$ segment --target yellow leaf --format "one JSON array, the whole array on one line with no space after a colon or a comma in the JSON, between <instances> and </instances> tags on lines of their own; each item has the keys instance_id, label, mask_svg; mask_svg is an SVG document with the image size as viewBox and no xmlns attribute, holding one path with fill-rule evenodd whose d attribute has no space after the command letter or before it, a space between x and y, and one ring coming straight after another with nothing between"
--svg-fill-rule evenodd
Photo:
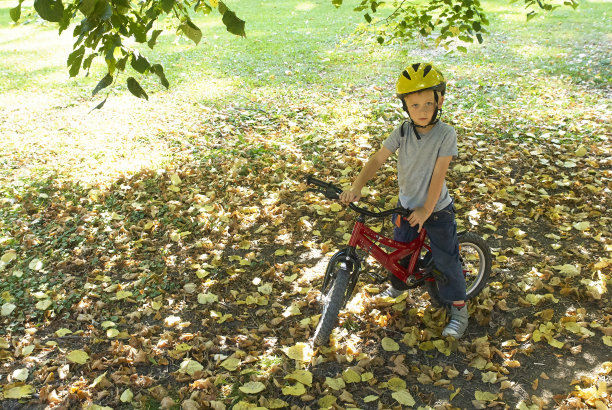
<instances>
[{"instance_id":1,"label":"yellow leaf","mask_svg":"<svg viewBox=\"0 0 612 410\"><path fill-rule=\"evenodd\" d=\"M313 354L312 348L308 344L300 342L295 345L290 347L284 347L282 350L288 357L294 360L303 361L310 361Z\"/></svg>"},{"instance_id":2,"label":"yellow leaf","mask_svg":"<svg viewBox=\"0 0 612 410\"><path fill-rule=\"evenodd\" d=\"M35 307L40 310L47 310L52 304L52 300L50 299L42 299L36 303Z\"/></svg>"},{"instance_id":3,"label":"yellow leaf","mask_svg":"<svg viewBox=\"0 0 612 410\"><path fill-rule=\"evenodd\" d=\"M217 8L219 3L218 0L210 0L210 5L215 8Z\"/></svg>"},{"instance_id":4,"label":"yellow leaf","mask_svg":"<svg viewBox=\"0 0 612 410\"><path fill-rule=\"evenodd\" d=\"M338 203L334 203L330 206L330 210L334 211L332 212L337 212L341 211L343 207L339 204Z\"/></svg>"},{"instance_id":5,"label":"yellow leaf","mask_svg":"<svg viewBox=\"0 0 612 410\"><path fill-rule=\"evenodd\" d=\"M475 396L476 400L483 401L492 401L497 399L498 395L493 393L480 391L475 391Z\"/></svg>"},{"instance_id":6,"label":"yellow leaf","mask_svg":"<svg viewBox=\"0 0 612 410\"><path fill-rule=\"evenodd\" d=\"M497 373L495 372L489 371L491 372L484 372L481 374L482 378L482 381L486 383L496 383L497 381Z\"/></svg>"},{"instance_id":7,"label":"yellow leaf","mask_svg":"<svg viewBox=\"0 0 612 410\"><path fill-rule=\"evenodd\" d=\"M185 359L181 364L179 370L179 372L186 373L192 376L197 372L202 370L203 366L199 363L196 361L189 359Z\"/></svg>"},{"instance_id":8,"label":"yellow leaf","mask_svg":"<svg viewBox=\"0 0 612 410\"><path fill-rule=\"evenodd\" d=\"M241 361L237 358L233 357L229 357L220 364L221 366L230 371L233 371L237 369L240 364Z\"/></svg>"},{"instance_id":9,"label":"yellow leaf","mask_svg":"<svg viewBox=\"0 0 612 410\"><path fill-rule=\"evenodd\" d=\"M23 381L27 380L28 376L29 376L29 372L27 368L20 368L22 369L17 369L13 371L12 375L13 379L18 380L23 382Z\"/></svg>"},{"instance_id":10,"label":"yellow leaf","mask_svg":"<svg viewBox=\"0 0 612 410\"><path fill-rule=\"evenodd\" d=\"M34 345L29 345L25 347L24 347L21 352L23 357L29 356L33 351L34 351L35 347Z\"/></svg>"},{"instance_id":11,"label":"yellow leaf","mask_svg":"<svg viewBox=\"0 0 612 410\"><path fill-rule=\"evenodd\" d=\"M134 395L132 391L128 388L121 394L120 398L121 402L128 403L132 401Z\"/></svg>"},{"instance_id":12,"label":"yellow leaf","mask_svg":"<svg viewBox=\"0 0 612 410\"><path fill-rule=\"evenodd\" d=\"M550 338L548 341L549 345L553 346L554 347L559 349L563 348L564 344L564 343L557 340L553 338Z\"/></svg>"},{"instance_id":13,"label":"yellow leaf","mask_svg":"<svg viewBox=\"0 0 612 410\"><path fill-rule=\"evenodd\" d=\"M343 380L347 383L356 383L361 382L361 375L354 370L350 369L345 370L342 375Z\"/></svg>"},{"instance_id":14,"label":"yellow leaf","mask_svg":"<svg viewBox=\"0 0 612 410\"><path fill-rule=\"evenodd\" d=\"M182 181L179 175L175 173L173 173L170 177L171 181L173 185L180 185Z\"/></svg>"},{"instance_id":15,"label":"yellow leaf","mask_svg":"<svg viewBox=\"0 0 612 410\"><path fill-rule=\"evenodd\" d=\"M11 262L12 260L16 259L17 253L16 255L16 251L12 250L8 250L10 251L5 252L0 260L4 263L7 264Z\"/></svg>"},{"instance_id":16,"label":"yellow leaf","mask_svg":"<svg viewBox=\"0 0 612 410\"><path fill-rule=\"evenodd\" d=\"M326 381L325 382L331 389L336 390L344 389L347 386L342 378L335 378L326 377Z\"/></svg>"},{"instance_id":17,"label":"yellow leaf","mask_svg":"<svg viewBox=\"0 0 612 410\"><path fill-rule=\"evenodd\" d=\"M399 349L399 344L392 339L388 337L384 337L382 341L382 346L385 351L398 351Z\"/></svg>"},{"instance_id":18,"label":"yellow leaf","mask_svg":"<svg viewBox=\"0 0 612 410\"><path fill-rule=\"evenodd\" d=\"M361 374L361 381L363 382L368 381L374 378L374 376L372 372L365 372Z\"/></svg>"},{"instance_id":19,"label":"yellow leaf","mask_svg":"<svg viewBox=\"0 0 612 410\"><path fill-rule=\"evenodd\" d=\"M152 309L156 311L160 310L162 306L163 305L159 302L155 301L154 300L151 304Z\"/></svg>"},{"instance_id":20,"label":"yellow leaf","mask_svg":"<svg viewBox=\"0 0 612 410\"><path fill-rule=\"evenodd\" d=\"M439 339L434 341L433 340L433 344L439 352L444 354L448 357L451 353L450 344L448 346L445 340Z\"/></svg>"},{"instance_id":21,"label":"yellow leaf","mask_svg":"<svg viewBox=\"0 0 612 410\"><path fill-rule=\"evenodd\" d=\"M282 388L282 393L286 395L300 396L306 393L306 389L305 389L304 385L298 382L296 385L292 386L286 386Z\"/></svg>"},{"instance_id":22,"label":"yellow leaf","mask_svg":"<svg viewBox=\"0 0 612 410\"><path fill-rule=\"evenodd\" d=\"M192 348L191 346L185 343L181 343L175 347L175 350L178 352L182 352L191 350Z\"/></svg>"},{"instance_id":23,"label":"yellow leaf","mask_svg":"<svg viewBox=\"0 0 612 410\"><path fill-rule=\"evenodd\" d=\"M451 393L449 401L452 401L457 395L461 390L461 388L457 388L455 392Z\"/></svg>"},{"instance_id":24,"label":"yellow leaf","mask_svg":"<svg viewBox=\"0 0 612 410\"><path fill-rule=\"evenodd\" d=\"M371 395L367 395L369 396L364 397L363 401L366 403L372 402L375 401L379 399L379 396Z\"/></svg>"},{"instance_id":25,"label":"yellow leaf","mask_svg":"<svg viewBox=\"0 0 612 410\"><path fill-rule=\"evenodd\" d=\"M590 222L586 221L582 221L584 222L578 222L573 224L573 226L576 230L583 231L584 231L590 228Z\"/></svg>"},{"instance_id":26,"label":"yellow leaf","mask_svg":"<svg viewBox=\"0 0 612 410\"><path fill-rule=\"evenodd\" d=\"M15 309L16 307L17 306L11 303L6 303L2 305L2 307L0 311L1 316L6 316L10 315Z\"/></svg>"},{"instance_id":27,"label":"yellow leaf","mask_svg":"<svg viewBox=\"0 0 612 410\"><path fill-rule=\"evenodd\" d=\"M412 406L416 403L414 399L410 393L406 390L401 390L396 392L392 393L392 397L399 403L402 405L407 406Z\"/></svg>"},{"instance_id":28,"label":"yellow leaf","mask_svg":"<svg viewBox=\"0 0 612 410\"><path fill-rule=\"evenodd\" d=\"M587 153L588 151L584 145L582 145L573 153L577 156L580 157L584 157Z\"/></svg>"},{"instance_id":29,"label":"yellow leaf","mask_svg":"<svg viewBox=\"0 0 612 410\"><path fill-rule=\"evenodd\" d=\"M69 361L80 364L84 364L89 360L89 356L88 355L85 351L81 350L75 350L71 352L65 357L69 360Z\"/></svg>"},{"instance_id":30,"label":"yellow leaf","mask_svg":"<svg viewBox=\"0 0 612 410\"><path fill-rule=\"evenodd\" d=\"M397 377L393 377L387 382L387 386L389 390L396 391L406 390L406 382L403 380Z\"/></svg>"},{"instance_id":31,"label":"yellow leaf","mask_svg":"<svg viewBox=\"0 0 612 410\"><path fill-rule=\"evenodd\" d=\"M104 372L104 373L94 379L94 380L90 386L88 386L92 388L97 386L106 378L107 372Z\"/></svg>"},{"instance_id":32,"label":"yellow leaf","mask_svg":"<svg viewBox=\"0 0 612 410\"><path fill-rule=\"evenodd\" d=\"M117 301L118 300L122 300L132 296L134 294L130 291L118 291L116 294Z\"/></svg>"},{"instance_id":33,"label":"yellow leaf","mask_svg":"<svg viewBox=\"0 0 612 410\"><path fill-rule=\"evenodd\" d=\"M30 270L38 271L42 270L43 266L43 264L39 259L35 258L30 262L28 266Z\"/></svg>"},{"instance_id":34,"label":"yellow leaf","mask_svg":"<svg viewBox=\"0 0 612 410\"><path fill-rule=\"evenodd\" d=\"M117 336L120 332L115 328L110 328L112 329L108 329L106 333L108 338L113 338Z\"/></svg>"},{"instance_id":35,"label":"yellow leaf","mask_svg":"<svg viewBox=\"0 0 612 410\"><path fill-rule=\"evenodd\" d=\"M202 293L198 294L198 303L203 304L208 304L218 302L218 295L210 293Z\"/></svg>"},{"instance_id":36,"label":"yellow leaf","mask_svg":"<svg viewBox=\"0 0 612 410\"><path fill-rule=\"evenodd\" d=\"M4 391L3 395L5 399L16 399L29 398L34 392L34 388L30 385L24 385L22 386L14 387Z\"/></svg>"},{"instance_id":37,"label":"yellow leaf","mask_svg":"<svg viewBox=\"0 0 612 410\"><path fill-rule=\"evenodd\" d=\"M285 377L285 379L291 379L299 382L305 385L310 386L312 385L313 377L312 373L306 370L305 370L298 369L293 372Z\"/></svg>"},{"instance_id":38,"label":"yellow leaf","mask_svg":"<svg viewBox=\"0 0 612 410\"><path fill-rule=\"evenodd\" d=\"M602 338L603 342L606 346L612 346L612 336L603 336Z\"/></svg>"},{"instance_id":39,"label":"yellow leaf","mask_svg":"<svg viewBox=\"0 0 612 410\"><path fill-rule=\"evenodd\" d=\"M288 403L281 399L275 398L273 398L268 400L267 407L270 409L278 409L288 407L289 405Z\"/></svg>"},{"instance_id":40,"label":"yellow leaf","mask_svg":"<svg viewBox=\"0 0 612 410\"><path fill-rule=\"evenodd\" d=\"M249 382L244 384L243 386L239 387L239 390L247 394L255 394L265 390L265 386L263 383L255 381L256 382Z\"/></svg>"},{"instance_id":41,"label":"yellow leaf","mask_svg":"<svg viewBox=\"0 0 612 410\"><path fill-rule=\"evenodd\" d=\"M335 396L331 395L326 395L317 401L317 405L318 404L320 409L328 409L332 407L333 407L337 400Z\"/></svg>"},{"instance_id":42,"label":"yellow leaf","mask_svg":"<svg viewBox=\"0 0 612 410\"><path fill-rule=\"evenodd\" d=\"M0 337L0 349L7 349L9 348L9 344L6 340L6 339Z\"/></svg>"},{"instance_id":43,"label":"yellow leaf","mask_svg":"<svg viewBox=\"0 0 612 410\"><path fill-rule=\"evenodd\" d=\"M283 249L277 249L274 254L277 256L284 256L286 253L287 252Z\"/></svg>"},{"instance_id":44,"label":"yellow leaf","mask_svg":"<svg viewBox=\"0 0 612 410\"><path fill-rule=\"evenodd\" d=\"M110 321L105 321L101 323L101 327L105 329L107 328L116 326L116 324L114 322Z\"/></svg>"}]
</instances>

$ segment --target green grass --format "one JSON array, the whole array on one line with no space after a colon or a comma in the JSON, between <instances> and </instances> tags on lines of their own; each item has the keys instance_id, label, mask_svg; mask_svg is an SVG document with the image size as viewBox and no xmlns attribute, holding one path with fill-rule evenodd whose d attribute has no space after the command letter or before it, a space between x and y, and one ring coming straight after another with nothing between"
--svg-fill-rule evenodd
<instances>
[{"instance_id":1,"label":"green grass","mask_svg":"<svg viewBox=\"0 0 612 410\"><path fill-rule=\"evenodd\" d=\"M77 179L95 169L99 177L171 162L175 152L183 151L202 135L210 142L217 141L222 133L242 138L241 124L245 119L264 127L288 120L300 126L299 144L320 144L319 137L355 127L379 139L401 116L392 94L397 73L409 62L424 60L435 61L449 79L444 118L469 132L509 137L551 133L569 139L600 132L597 122L609 117L610 61L609 6L603 1L584 1L576 11L564 7L526 22L524 8L498 0L483 3L491 22L484 44L468 46L468 53L447 53L442 49L421 48L419 41L405 41L389 46L379 47L372 38L354 32L364 20L348 4L336 9L328 0L275 2L244 1L229 5L247 22L247 39L237 38L226 31L217 12L194 18L204 33L199 46L170 32L161 36L155 49L142 48L151 61L162 63L172 87L167 91L154 78L127 71L109 90L112 95L103 110L89 114L89 110L104 98L104 93L92 98L90 92L106 71L102 61L95 62L90 74L69 78L65 62L74 42L68 29L60 38L52 25L31 18L27 24L13 26L7 11L17 3L10 0L0 0L0 109L6 114L0 128L5 138L0 144L4 153L15 152L31 157L30 170L50 168L49 163L40 159L51 156L66 166L58 172ZM133 99L124 85L127 76L136 76L150 95L150 102ZM225 118L215 117L206 107L233 113ZM8 177L20 164L11 164L0 172ZM287 135L285 142L292 144L295 136ZM171 22L161 20L158 27L165 27ZM32 4L24 3L24 15ZM70 153L78 147L77 159ZM13 161L9 154L2 161Z\"/></svg>"}]
</instances>

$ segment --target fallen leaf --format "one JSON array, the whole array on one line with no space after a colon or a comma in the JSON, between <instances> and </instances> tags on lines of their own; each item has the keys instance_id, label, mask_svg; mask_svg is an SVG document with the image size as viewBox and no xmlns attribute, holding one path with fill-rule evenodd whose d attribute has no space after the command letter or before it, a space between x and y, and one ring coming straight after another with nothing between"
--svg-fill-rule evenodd
<instances>
[{"instance_id":1,"label":"fallen leaf","mask_svg":"<svg viewBox=\"0 0 612 410\"><path fill-rule=\"evenodd\" d=\"M406 390L402 390L392 393L393 400L394 399L399 403L402 405L408 406L412 406L416 403L414 399L410 393Z\"/></svg>"},{"instance_id":2,"label":"fallen leaf","mask_svg":"<svg viewBox=\"0 0 612 410\"><path fill-rule=\"evenodd\" d=\"M0 311L1 316L9 316L15 309L16 307L17 306L11 303L4 303Z\"/></svg>"},{"instance_id":3,"label":"fallen leaf","mask_svg":"<svg viewBox=\"0 0 612 410\"><path fill-rule=\"evenodd\" d=\"M13 379L18 380L23 382L24 381L29 377L29 372L27 368L20 368L22 369L17 369L13 371L12 376Z\"/></svg>"},{"instance_id":4,"label":"fallen leaf","mask_svg":"<svg viewBox=\"0 0 612 410\"><path fill-rule=\"evenodd\" d=\"M263 383L255 381L256 382L250 382L246 383L242 386L239 387L239 390L247 394L255 394L265 390L265 386Z\"/></svg>"},{"instance_id":5,"label":"fallen leaf","mask_svg":"<svg viewBox=\"0 0 612 410\"><path fill-rule=\"evenodd\" d=\"M35 391L32 385L24 385L23 386L13 387L3 392L4 399L16 399L29 398Z\"/></svg>"},{"instance_id":6,"label":"fallen leaf","mask_svg":"<svg viewBox=\"0 0 612 410\"><path fill-rule=\"evenodd\" d=\"M313 377L312 373L306 370L296 369L296 370L291 373L292 374L287 375L283 378L288 379L289 379L297 381L305 385L310 386L312 385Z\"/></svg>"},{"instance_id":7,"label":"fallen leaf","mask_svg":"<svg viewBox=\"0 0 612 410\"><path fill-rule=\"evenodd\" d=\"M126 403L130 403L132 400L134 396L133 392L128 388L122 393L120 397L120 401Z\"/></svg>"},{"instance_id":8,"label":"fallen leaf","mask_svg":"<svg viewBox=\"0 0 612 410\"><path fill-rule=\"evenodd\" d=\"M89 356L85 351L81 350L75 350L71 352L65 357L70 361L79 364L84 364L89 360Z\"/></svg>"},{"instance_id":9,"label":"fallen leaf","mask_svg":"<svg viewBox=\"0 0 612 410\"><path fill-rule=\"evenodd\" d=\"M282 393L286 395L300 396L306 393L306 389L305 389L304 385L299 382L292 386L286 386L282 388Z\"/></svg>"},{"instance_id":10,"label":"fallen leaf","mask_svg":"<svg viewBox=\"0 0 612 410\"><path fill-rule=\"evenodd\" d=\"M398 351L399 349L399 344L392 339L388 337L384 337L382 340L382 346L385 351Z\"/></svg>"},{"instance_id":11,"label":"fallen leaf","mask_svg":"<svg viewBox=\"0 0 612 410\"><path fill-rule=\"evenodd\" d=\"M282 350L288 357L294 360L301 361L309 361L312 357L313 353L312 349L307 343L300 342L295 345L290 347L284 347Z\"/></svg>"},{"instance_id":12,"label":"fallen leaf","mask_svg":"<svg viewBox=\"0 0 612 410\"><path fill-rule=\"evenodd\" d=\"M187 373L188 375L192 376L197 372L202 370L203 366L198 362L190 359L185 359L181 364L179 368L179 371L183 373Z\"/></svg>"}]
</instances>

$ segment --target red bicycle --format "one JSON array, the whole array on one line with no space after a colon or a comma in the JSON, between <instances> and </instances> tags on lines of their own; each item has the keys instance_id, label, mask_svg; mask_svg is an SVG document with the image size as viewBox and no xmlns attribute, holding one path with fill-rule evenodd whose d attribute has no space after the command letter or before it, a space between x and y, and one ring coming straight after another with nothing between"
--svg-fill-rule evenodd
<instances>
[{"instance_id":1,"label":"red bicycle","mask_svg":"<svg viewBox=\"0 0 612 410\"><path fill-rule=\"evenodd\" d=\"M321 291L323 308L322 314L314 334L314 345L327 345L330 336L338 321L338 314L351 297L360 276L362 264L365 258L369 254L408 288L425 286L432 300L443 306L450 306L450 301L443 300L439 293L437 283L446 281L445 276L435 268L431 255L431 250L426 241L426 231L424 227L416 239L408 243L398 242L372 230L365 225L365 217L383 218L396 214L407 217L411 211L401 208L397 208L380 212L374 212L351 203L348 207L359 214L356 221L347 247L335 253L328 263ZM467 295L468 300L479 294L486 284L491 270L491 251L485 240L477 234L461 231L458 235L460 251L460 257L466 281ZM317 179L309 175L306 182L319 188L308 190L321 193L331 200L337 200L342 190L332 184ZM368 273L379 283L386 279L379 275ZM357 253L357 248L361 248L367 254L361 258ZM385 246L389 251L382 248L377 244Z\"/></svg>"}]
</instances>

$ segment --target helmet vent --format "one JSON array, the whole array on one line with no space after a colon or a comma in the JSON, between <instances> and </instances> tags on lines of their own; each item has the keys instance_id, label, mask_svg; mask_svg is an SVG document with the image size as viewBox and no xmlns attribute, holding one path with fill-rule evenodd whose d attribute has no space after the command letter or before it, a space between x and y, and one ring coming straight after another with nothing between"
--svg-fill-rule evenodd
<instances>
[{"instance_id":1,"label":"helmet vent","mask_svg":"<svg viewBox=\"0 0 612 410\"><path fill-rule=\"evenodd\" d=\"M411 78L409 74L405 69L402 73L402 75L408 79L409 80L411 80Z\"/></svg>"},{"instance_id":2,"label":"helmet vent","mask_svg":"<svg viewBox=\"0 0 612 410\"><path fill-rule=\"evenodd\" d=\"M427 74L431 71L433 67L431 65L427 65L424 69L423 73L423 77L427 76Z\"/></svg>"},{"instance_id":3,"label":"helmet vent","mask_svg":"<svg viewBox=\"0 0 612 410\"><path fill-rule=\"evenodd\" d=\"M420 66L420 63L415 63L417 64L413 64L412 67L415 72L417 72Z\"/></svg>"}]
</instances>

